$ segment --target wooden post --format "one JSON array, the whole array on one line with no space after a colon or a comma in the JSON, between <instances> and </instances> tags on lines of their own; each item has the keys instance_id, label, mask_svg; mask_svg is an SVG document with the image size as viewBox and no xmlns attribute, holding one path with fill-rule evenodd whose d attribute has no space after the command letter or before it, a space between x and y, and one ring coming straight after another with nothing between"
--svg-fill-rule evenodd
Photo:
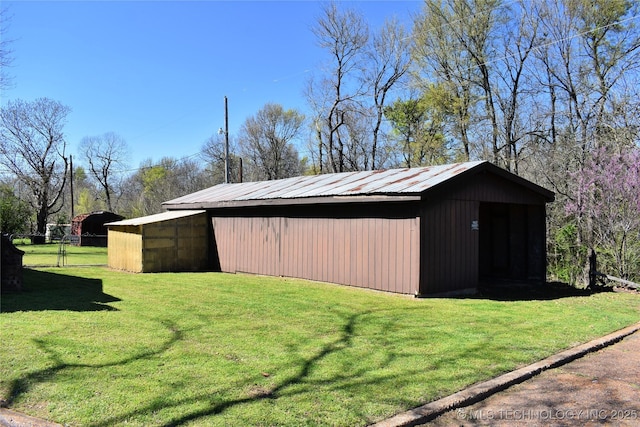
<instances>
[{"instance_id":1,"label":"wooden post","mask_svg":"<svg viewBox=\"0 0 640 427\"><path fill-rule=\"evenodd\" d=\"M597 284L598 277L616 282L622 284L628 288L636 289L640 289L640 284L613 276L606 274L598 272L597 267L597 259L595 251L592 248L589 258L589 288L594 289Z\"/></svg>"},{"instance_id":2,"label":"wooden post","mask_svg":"<svg viewBox=\"0 0 640 427\"><path fill-rule=\"evenodd\" d=\"M592 247L591 252L591 253L589 257L589 288L592 289L596 286L597 282L597 257L594 249Z\"/></svg>"}]
</instances>

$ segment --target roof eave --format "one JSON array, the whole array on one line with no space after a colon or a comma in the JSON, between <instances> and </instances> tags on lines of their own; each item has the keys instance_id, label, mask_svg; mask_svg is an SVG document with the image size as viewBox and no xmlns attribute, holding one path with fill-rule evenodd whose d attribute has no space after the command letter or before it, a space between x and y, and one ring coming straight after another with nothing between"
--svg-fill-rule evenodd
<instances>
[{"instance_id":1,"label":"roof eave","mask_svg":"<svg viewBox=\"0 0 640 427\"><path fill-rule=\"evenodd\" d=\"M350 203L402 202L415 201L421 201L421 194L410 195L404 194L399 195L387 194L378 194L374 195L340 196L320 197L298 198L264 199L209 202L203 202L183 203L173 204L169 202L163 203L162 206L169 210L196 209L216 209L263 206L302 205L316 205L327 204Z\"/></svg>"}]
</instances>

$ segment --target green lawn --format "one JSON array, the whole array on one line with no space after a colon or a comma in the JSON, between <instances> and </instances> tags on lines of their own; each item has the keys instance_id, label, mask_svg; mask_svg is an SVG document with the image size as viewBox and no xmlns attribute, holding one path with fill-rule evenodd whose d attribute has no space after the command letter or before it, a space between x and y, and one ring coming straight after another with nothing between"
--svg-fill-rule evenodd
<instances>
[{"instance_id":1,"label":"green lawn","mask_svg":"<svg viewBox=\"0 0 640 427\"><path fill-rule=\"evenodd\" d=\"M25 252L23 263L26 266L67 266L90 265L107 265L107 247L84 247L65 244L62 248L59 242L55 242L38 245L27 244L24 240L19 242L15 242L17 248Z\"/></svg>"},{"instance_id":2,"label":"green lawn","mask_svg":"<svg viewBox=\"0 0 640 427\"><path fill-rule=\"evenodd\" d=\"M25 292L2 296L0 364L0 397L9 408L72 426L131 426L325 425L358 426L373 422L448 394L640 320L640 296L632 294L603 293L586 296L540 300L418 299L299 280L213 273L128 274L99 267L25 269Z\"/></svg>"}]
</instances>

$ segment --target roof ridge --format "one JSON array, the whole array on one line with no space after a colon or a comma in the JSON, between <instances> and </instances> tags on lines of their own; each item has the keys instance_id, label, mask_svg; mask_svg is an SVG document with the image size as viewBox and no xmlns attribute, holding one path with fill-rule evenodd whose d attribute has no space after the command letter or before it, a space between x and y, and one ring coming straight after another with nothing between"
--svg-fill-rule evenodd
<instances>
[{"instance_id":1,"label":"roof ridge","mask_svg":"<svg viewBox=\"0 0 640 427\"><path fill-rule=\"evenodd\" d=\"M283 200L322 198L333 198L378 195L416 196L452 178L487 162L483 161L474 161L412 168L398 168L369 171L356 171L327 174L299 176L275 180L228 184L221 184L168 201L162 204L173 209L191 208L202 208L204 203L210 206L219 206L252 201Z\"/></svg>"}]
</instances>

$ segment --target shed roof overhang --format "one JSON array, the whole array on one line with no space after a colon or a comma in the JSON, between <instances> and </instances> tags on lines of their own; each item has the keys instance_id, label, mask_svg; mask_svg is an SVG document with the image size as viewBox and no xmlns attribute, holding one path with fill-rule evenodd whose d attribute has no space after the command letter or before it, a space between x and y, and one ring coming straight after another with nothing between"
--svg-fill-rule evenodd
<instances>
[{"instance_id":1,"label":"shed roof overhang","mask_svg":"<svg viewBox=\"0 0 640 427\"><path fill-rule=\"evenodd\" d=\"M166 212L130 219L107 223L104 225L109 226L138 226L183 218L191 216L205 213L205 210L190 210L185 210Z\"/></svg>"},{"instance_id":2,"label":"shed roof overhang","mask_svg":"<svg viewBox=\"0 0 640 427\"><path fill-rule=\"evenodd\" d=\"M409 195L377 194L375 195L349 196L333 196L317 197L295 198L269 199L249 200L210 201L192 202L187 204L173 203L169 202L163 203L163 207L171 211L186 209L206 209L270 206L308 205L327 204L356 203L397 202L420 201L421 195Z\"/></svg>"}]
</instances>

